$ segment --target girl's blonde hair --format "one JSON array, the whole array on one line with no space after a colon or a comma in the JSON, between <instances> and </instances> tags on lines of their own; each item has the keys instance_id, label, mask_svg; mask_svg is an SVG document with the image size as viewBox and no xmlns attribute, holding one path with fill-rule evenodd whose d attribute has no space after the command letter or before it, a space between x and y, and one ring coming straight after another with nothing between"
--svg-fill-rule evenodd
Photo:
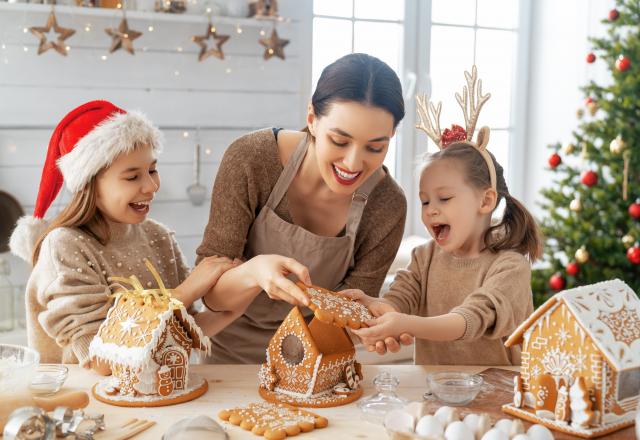
<instances>
[{"instance_id":1,"label":"girl's blonde hair","mask_svg":"<svg viewBox=\"0 0 640 440\"><path fill-rule=\"evenodd\" d=\"M55 229L61 227L75 227L80 229L92 236L104 246L109 240L110 233L108 224L104 216L97 207L97 191L96 176L94 176L82 190L73 194L72 198L63 211L52 220L43 234L37 240L34 247L31 260L34 267L38 259L43 241L48 234Z\"/></svg>"},{"instance_id":2,"label":"girl's blonde hair","mask_svg":"<svg viewBox=\"0 0 640 440\"><path fill-rule=\"evenodd\" d=\"M484 236L484 245L492 252L497 252L501 250L514 250L528 257L532 263L542 255L542 234L534 218L522 203L510 195L504 176L504 171L493 155L489 152L496 171L497 207L501 200L505 199L505 209L501 221L497 224L490 226ZM465 178L470 185L479 190L484 190L491 187L491 181L487 163L480 153L473 146L466 142L455 142L443 149L426 157L426 166L436 161L446 159L454 160L462 166Z\"/></svg>"}]
</instances>

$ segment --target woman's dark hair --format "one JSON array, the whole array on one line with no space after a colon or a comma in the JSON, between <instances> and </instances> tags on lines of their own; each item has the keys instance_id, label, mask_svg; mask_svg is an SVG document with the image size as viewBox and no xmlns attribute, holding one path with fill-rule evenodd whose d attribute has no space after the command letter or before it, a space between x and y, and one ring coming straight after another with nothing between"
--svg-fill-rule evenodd
<instances>
[{"instance_id":1,"label":"woman's dark hair","mask_svg":"<svg viewBox=\"0 0 640 440\"><path fill-rule=\"evenodd\" d=\"M361 53L354 53L342 57L323 69L311 101L316 116L325 116L333 102L357 102L386 110L393 116L395 129L405 114L401 83L397 75L387 64L375 57Z\"/></svg>"}]
</instances>

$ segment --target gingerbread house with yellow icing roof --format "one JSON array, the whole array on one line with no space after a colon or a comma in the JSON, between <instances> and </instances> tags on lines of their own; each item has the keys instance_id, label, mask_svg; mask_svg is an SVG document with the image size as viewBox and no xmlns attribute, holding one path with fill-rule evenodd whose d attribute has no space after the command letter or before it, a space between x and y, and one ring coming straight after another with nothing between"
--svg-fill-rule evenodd
<instances>
[{"instance_id":1,"label":"gingerbread house with yellow icing roof","mask_svg":"<svg viewBox=\"0 0 640 440\"><path fill-rule=\"evenodd\" d=\"M325 323L314 317L308 325L298 307L294 307L287 316L270 341L266 353L266 361L261 367L259 373L259 391L262 397L271 402L277 402L306 407L326 407L342 405L352 402L361 396L362 390L359 383L362 376L360 364L356 362L354 345L344 328Z\"/></svg>"},{"instance_id":2,"label":"gingerbread house with yellow icing roof","mask_svg":"<svg viewBox=\"0 0 640 440\"><path fill-rule=\"evenodd\" d=\"M204 393L208 386L204 379L189 373L189 359L193 350L203 354L210 354L211 343L181 303L175 300L156 277L161 288L144 290L139 283L134 290L124 290L117 293L115 301L90 345L90 357L109 365L113 376L100 381L94 388L94 394L100 401L123 406L158 406L187 401Z\"/></svg>"},{"instance_id":3,"label":"gingerbread house with yellow icing roof","mask_svg":"<svg viewBox=\"0 0 640 440\"><path fill-rule=\"evenodd\" d=\"M635 292L619 279L567 290L556 294L541 306L508 338L505 345L522 344L521 374L514 379L514 402L503 406L505 412L548 427L585 438L601 436L633 424L633 420L640 395L640 301Z\"/></svg>"}]
</instances>

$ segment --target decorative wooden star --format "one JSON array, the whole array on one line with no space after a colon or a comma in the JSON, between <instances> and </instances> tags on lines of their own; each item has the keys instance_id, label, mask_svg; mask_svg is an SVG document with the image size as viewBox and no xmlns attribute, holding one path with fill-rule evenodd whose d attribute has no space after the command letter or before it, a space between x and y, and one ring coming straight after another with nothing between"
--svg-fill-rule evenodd
<instances>
[{"instance_id":1,"label":"decorative wooden star","mask_svg":"<svg viewBox=\"0 0 640 440\"><path fill-rule=\"evenodd\" d=\"M269 38L263 38L259 40L260 44L265 47L265 51L263 57L266 60L268 60L275 55L285 61L285 57L283 49L289 42L289 40L279 38L276 29L274 28Z\"/></svg>"},{"instance_id":2,"label":"decorative wooden star","mask_svg":"<svg viewBox=\"0 0 640 440\"><path fill-rule=\"evenodd\" d=\"M220 59L224 59L224 53L221 46L228 41L230 37L229 35L218 35L214 26L210 22L204 35L197 35L192 37L192 41L201 47L198 60L202 61L210 56L214 56ZM208 49L207 42L211 37L215 42L215 47Z\"/></svg>"},{"instance_id":3,"label":"decorative wooden star","mask_svg":"<svg viewBox=\"0 0 640 440\"><path fill-rule=\"evenodd\" d=\"M117 29L109 28L105 29L105 31L113 40L109 52L112 53L121 48L123 48L131 54L134 55L133 41L141 36L142 33L129 28L127 20L124 16Z\"/></svg>"},{"instance_id":4,"label":"decorative wooden star","mask_svg":"<svg viewBox=\"0 0 640 440\"><path fill-rule=\"evenodd\" d=\"M46 25L42 27L32 27L29 29L32 34L39 38L40 42L38 49L38 55L43 53L52 48L56 50L60 55L67 56L67 50L65 40L70 37L75 33L75 30L68 28L64 28L58 25L54 11L52 11L48 17ZM56 41L47 41L47 35L53 30L58 35Z\"/></svg>"}]
</instances>

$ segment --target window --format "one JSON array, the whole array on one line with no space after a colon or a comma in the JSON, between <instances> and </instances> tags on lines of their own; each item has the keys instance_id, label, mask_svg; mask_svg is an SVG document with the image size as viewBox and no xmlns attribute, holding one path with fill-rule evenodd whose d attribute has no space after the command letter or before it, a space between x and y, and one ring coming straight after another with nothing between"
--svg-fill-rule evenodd
<instances>
[{"instance_id":1,"label":"window","mask_svg":"<svg viewBox=\"0 0 640 440\"><path fill-rule=\"evenodd\" d=\"M623 400L629 398L638 396L640 393L640 368L634 368L634 369L623 371L619 373L618 386L618 391L617 396L618 400Z\"/></svg>"},{"instance_id":2,"label":"window","mask_svg":"<svg viewBox=\"0 0 640 440\"><path fill-rule=\"evenodd\" d=\"M404 0L315 0L313 8L314 12L313 27L312 84L314 88L324 67L344 55L356 52L363 52L379 58L386 63L402 78L403 23L405 14ZM393 176L395 173L397 136L392 139L385 163Z\"/></svg>"}]
</instances>

